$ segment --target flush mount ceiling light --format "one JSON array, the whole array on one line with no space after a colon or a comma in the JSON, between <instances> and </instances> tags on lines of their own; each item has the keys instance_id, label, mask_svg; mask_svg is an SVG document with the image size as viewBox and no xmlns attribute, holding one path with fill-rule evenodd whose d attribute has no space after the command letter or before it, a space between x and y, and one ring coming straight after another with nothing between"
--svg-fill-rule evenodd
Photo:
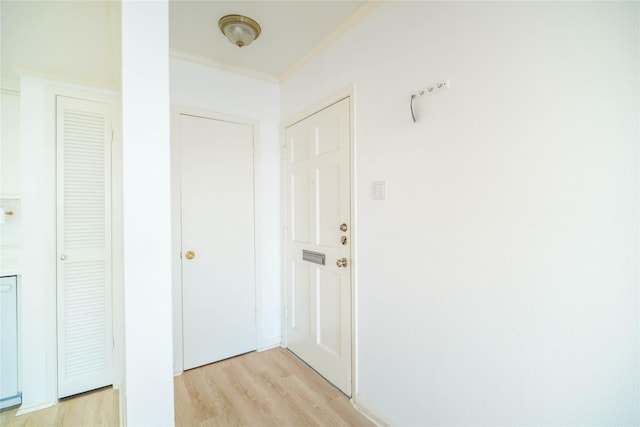
<instances>
[{"instance_id":1,"label":"flush mount ceiling light","mask_svg":"<svg viewBox=\"0 0 640 427\"><path fill-rule=\"evenodd\" d=\"M228 38L230 42L240 47L246 46L248 45L258 38L261 32L261 28L257 22L250 18L240 15L227 15L218 20L219 27L224 35Z\"/></svg>"}]
</instances>

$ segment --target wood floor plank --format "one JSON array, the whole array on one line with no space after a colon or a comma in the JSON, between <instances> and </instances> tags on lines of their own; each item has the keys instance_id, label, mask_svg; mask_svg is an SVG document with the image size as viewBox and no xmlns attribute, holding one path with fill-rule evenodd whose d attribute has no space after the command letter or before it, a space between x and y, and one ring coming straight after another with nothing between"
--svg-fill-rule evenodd
<instances>
[{"instance_id":1,"label":"wood floor plank","mask_svg":"<svg viewBox=\"0 0 640 427\"><path fill-rule=\"evenodd\" d=\"M330 400L317 399L317 393L309 387L307 383L300 379L298 376L293 375L283 379L286 386L290 388L292 393L295 397L296 402L298 402L299 407L303 408L319 425L336 426L340 426L344 425L341 415L334 410L329 404ZM345 396L343 400L347 401Z\"/></svg>"}]
</instances>

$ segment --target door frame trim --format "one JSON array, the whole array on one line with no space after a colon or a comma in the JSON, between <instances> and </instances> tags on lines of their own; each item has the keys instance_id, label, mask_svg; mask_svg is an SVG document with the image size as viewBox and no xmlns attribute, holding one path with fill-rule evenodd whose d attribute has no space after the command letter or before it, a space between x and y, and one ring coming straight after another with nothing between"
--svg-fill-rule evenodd
<instances>
[{"instance_id":1,"label":"door frame trim","mask_svg":"<svg viewBox=\"0 0 640 427\"><path fill-rule=\"evenodd\" d=\"M184 370L183 345L183 314L181 250L181 187L180 146L179 129L177 125L179 116L184 115L251 126L252 130L253 156L253 210L254 232L254 263L256 267L254 273L254 288L255 302L254 319L256 330L255 340L256 348L261 341L262 326L259 320L262 313L262 290L258 282L258 260L256 252L258 245L259 228L260 224L257 197L259 186L257 170L259 163L259 121L243 117L236 116L175 104L171 104L171 183L172 199L171 203L172 219L172 261L173 305L173 365L174 375L180 375Z\"/></svg>"},{"instance_id":2,"label":"door frame trim","mask_svg":"<svg viewBox=\"0 0 640 427\"><path fill-rule=\"evenodd\" d=\"M351 84L306 108L288 119L283 121L280 128L280 137L281 143L280 147L281 205L281 301L282 308L281 319L282 348L288 348L287 326L288 322L288 288L286 258L287 245L285 235L287 226L286 221L287 204L286 195L286 165L284 161L286 142L285 131L289 127L345 99L349 98L349 120L350 132L349 136L350 200L350 215L351 233L350 260L352 268L350 269L351 291L351 397L352 402L358 392L357 385L357 306L356 302L357 286L357 235L356 212L356 184L355 163L356 141L355 99L356 93L355 84Z\"/></svg>"}]
</instances>

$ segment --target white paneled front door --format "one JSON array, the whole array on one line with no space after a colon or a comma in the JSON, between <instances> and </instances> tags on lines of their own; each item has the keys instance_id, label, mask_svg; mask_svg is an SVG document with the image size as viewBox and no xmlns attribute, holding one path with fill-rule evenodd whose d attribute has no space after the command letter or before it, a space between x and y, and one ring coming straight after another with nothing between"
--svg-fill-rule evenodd
<instances>
[{"instance_id":1,"label":"white paneled front door","mask_svg":"<svg viewBox=\"0 0 640 427\"><path fill-rule=\"evenodd\" d=\"M58 96L57 102L57 280L58 397L64 397L111 384L112 351L113 345L111 291L111 145L112 133L110 108L107 104Z\"/></svg>"},{"instance_id":2,"label":"white paneled front door","mask_svg":"<svg viewBox=\"0 0 640 427\"><path fill-rule=\"evenodd\" d=\"M189 369L241 354L256 349L254 207L253 131L251 125L180 114L177 122L180 148L181 190L183 323L183 345L184 369Z\"/></svg>"},{"instance_id":3,"label":"white paneled front door","mask_svg":"<svg viewBox=\"0 0 640 427\"><path fill-rule=\"evenodd\" d=\"M286 157L286 272L288 309L287 322L287 346L297 355L346 394L351 396L351 279L350 142L350 98L346 98L285 129Z\"/></svg>"}]
</instances>

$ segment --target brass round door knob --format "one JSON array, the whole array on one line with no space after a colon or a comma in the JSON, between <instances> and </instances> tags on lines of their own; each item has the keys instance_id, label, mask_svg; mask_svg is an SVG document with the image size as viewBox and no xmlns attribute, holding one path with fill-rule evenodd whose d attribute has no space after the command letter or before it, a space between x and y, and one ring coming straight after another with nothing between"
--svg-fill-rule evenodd
<instances>
[{"instance_id":1,"label":"brass round door knob","mask_svg":"<svg viewBox=\"0 0 640 427\"><path fill-rule=\"evenodd\" d=\"M195 253L192 251L187 251L185 254L185 258L189 260L194 259L195 257Z\"/></svg>"},{"instance_id":2,"label":"brass round door knob","mask_svg":"<svg viewBox=\"0 0 640 427\"><path fill-rule=\"evenodd\" d=\"M348 227L346 223L342 223L344 224L341 224L339 228L341 230L339 231L346 232L348 228Z\"/></svg>"}]
</instances>

